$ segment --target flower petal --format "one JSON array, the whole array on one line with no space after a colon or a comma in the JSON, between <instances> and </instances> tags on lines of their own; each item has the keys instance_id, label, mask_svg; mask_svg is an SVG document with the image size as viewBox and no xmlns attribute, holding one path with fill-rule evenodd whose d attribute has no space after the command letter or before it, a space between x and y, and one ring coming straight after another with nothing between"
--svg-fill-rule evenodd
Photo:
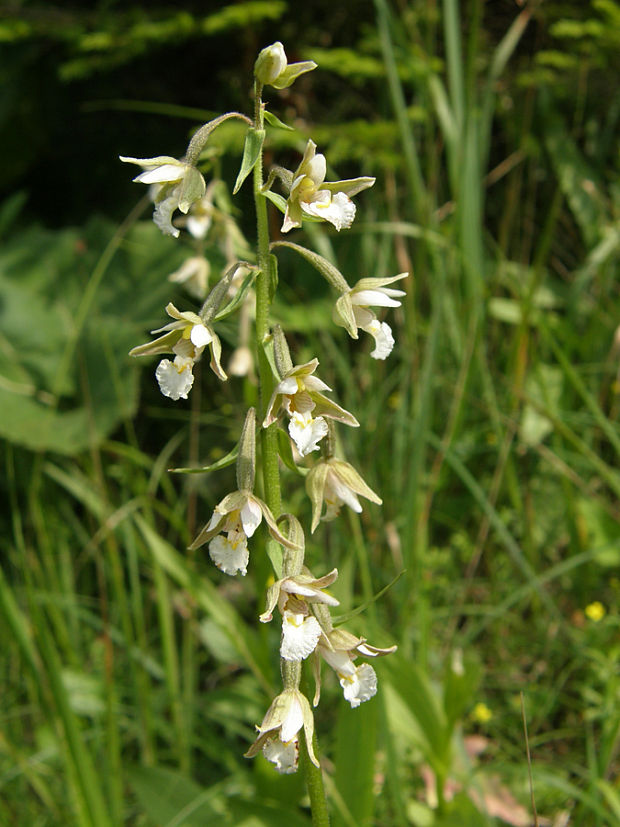
<instances>
[{"instance_id":1,"label":"flower petal","mask_svg":"<svg viewBox=\"0 0 620 827\"><path fill-rule=\"evenodd\" d=\"M362 328L374 337L376 343L376 347L370 354L372 358L380 360L386 359L391 353L395 343L390 326L384 322L379 322L376 318L370 323Z\"/></svg>"},{"instance_id":2,"label":"flower petal","mask_svg":"<svg viewBox=\"0 0 620 827\"><path fill-rule=\"evenodd\" d=\"M395 296L404 296L406 292L398 290L392 290L386 288L384 289L352 291L351 300L354 305L367 306L375 306L396 307L401 306L401 302L396 300Z\"/></svg>"},{"instance_id":3,"label":"flower petal","mask_svg":"<svg viewBox=\"0 0 620 827\"><path fill-rule=\"evenodd\" d=\"M249 497L240 510L240 517L245 535L249 538L254 534L262 519L262 510L259 504Z\"/></svg>"},{"instance_id":4,"label":"flower petal","mask_svg":"<svg viewBox=\"0 0 620 827\"><path fill-rule=\"evenodd\" d=\"M176 362L181 357L176 357L174 363L167 359L162 360L157 367L155 374L162 394L176 401L181 398L186 399L194 381L192 370L193 361L189 360L179 360L185 364L180 365Z\"/></svg>"},{"instance_id":5,"label":"flower petal","mask_svg":"<svg viewBox=\"0 0 620 827\"><path fill-rule=\"evenodd\" d=\"M165 234L178 238L181 232L171 224L171 219L172 215L178 205L178 195L173 191L169 196L156 204L153 214L153 220L157 227Z\"/></svg>"},{"instance_id":6,"label":"flower petal","mask_svg":"<svg viewBox=\"0 0 620 827\"><path fill-rule=\"evenodd\" d=\"M167 163L147 170L137 176L134 181L147 184L160 183L173 183L179 181L184 177L186 170L184 165Z\"/></svg>"},{"instance_id":7,"label":"flower petal","mask_svg":"<svg viewBox=\"0 0 620 827\"><path fill-rule=\"evenodd\" d=\"M285 743L279 738L272 738L266 741L263 747L263 754L267 760L274 764L277 771L283 774L288 774L296 772L298 763L299 743L297 736L289 742Z\"/></svg>"},{"instance_id":8,"label":"flower petal","mask_svg":"<svg viewBox=\"0 0 620 827\"><path fill-rule=\"evenodd\" d=\"M311 202L301 201L302 210L309 215L328 221L339 231L344 228L348 228L352 225L356 212L356 208L351 200L346 194L339 192L330 197L330 193L326 190L319 190L315 197Z\"/></svg>"},{"instance_id":9,"label":"flower petal","mask_svg":"<svg viewBox=\"0 0 620 827\"><path fill-rule=\"evenodd\" d=\"M301 661L310 655L315 649L321 634L321 627L314 616L304 617L304 615L285 611L282 624L282 639L280 653L285 660L294 661Z\"/></svg>"},{"instance_id":10,"label":"flower petal","mask_svg":"<svg viewBox=\"0 0 620 827\"><path fill-rule=\"evenodd\" d=\"M247 547L247 539L243 533L231 531L226 538L221 534L212 539L209 545L209 555L214 563L223 573L233 576L238 572L245 576L247 572L247 567L249 560L249 553Z\"/></svg>"},{"instance_id":11,"label":"flower petal","mask_svg":"<svg viewBox=\"0 0 620 827\"><path fill-rule=\"evenodd\" d=\"M210 343L213 338L212 334L204 324L197 324L192 327L190 335L191 342L197 347L203 347Z\"/></svg>"},{"instance_id":12,"label":"flower petal","mask_svg":"<svg viewBox=\"0 0 620 827\"><path fill-rule=\"evenodd\" d=\"M361 703L366 701L373 697L377 691L377 682L376 673L371 665L364 663L355 669L354 677L346 676L340 678L340 683L344 691L344 697L350 703L352 708L358 707Z\"/></svg>"},{"instance_id":13,"label":"flower petal","mask_svg":"<svg viewBox=\"0 0 620 827\"><path fill-rule=\"evenodd\" d=\"M289 423L289 433L302 457L319 448L318 444L322 438L326 436L329 430L326 421L321 417L313 418L310 413L301 414L294 412Z\"/></svg>"}]
</instances>

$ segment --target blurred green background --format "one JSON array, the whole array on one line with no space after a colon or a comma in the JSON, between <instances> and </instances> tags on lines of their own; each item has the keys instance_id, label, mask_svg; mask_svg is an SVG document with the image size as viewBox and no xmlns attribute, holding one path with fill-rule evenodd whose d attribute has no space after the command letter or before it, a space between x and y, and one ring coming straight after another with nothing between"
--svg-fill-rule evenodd
<instances>
[{"instance_id":1,"label":"blurred green background","mask_svg":"<svg viewBox=\"0 0 620 827\"><path fill-rule=\"evenodd\" d=\"M232 448L257 389L247 377L222 384L205 373L187 403L174 404L159 395L151 366L131 363L126 352L162 322L166 302L189 308L190 300L165 278L189 255L187 247L157 233L145 196L117 156L181 155L195 127L231 108L250 113L251 67L260 48L281 39L290 61L314 59L320 67L287 90L268 92L271 110L298 132L269 131L266 161L294 168L310 135L340 178L376 174L376 187L357 198L357 222L341 236L310 224L292 238L337 261L348 281L411 270L404 306L388 317L398 344L387 362L369 364L367 342L352 342L331 322L332 295L310 267L287 251L279 259L280 285L275 314L287 331L297 363L319 355L322 377L363 426L342 436L342 451L385 502L321 527L307 541L308 563L317 574L339 567L335 590L344 615L391 586L347 626L380 647L399 643L399 653L378 663L379 694L355 711L327 678L316 718L335 825L534 825L530 780L541 824L620 825L620 642L619 403L620 97L620 5L614 0L559 2L392 0L296 3L255 1L233 3L3 3L0 7L0 147L0 422L2 567L0 577L2 708L0 715L0 823L10 825L308 825L310 821L300 777L278 777L263 760L242 758L278 684L278 629L256 623L270 569L257 543L246 579L225 582L204 554L185 551L197 528L234 483L231 469L200 476L170 475L169 467L215 462ZM216 133L204 173L234 182L243 136L233 128ZM284 470L286 505L308 524L310 510L301 477ZM235 197L233 214L250 243L255 226L248 186ZM227 359L236 343L236 327L227 321L219 330ZM215 271L222 263L216 248L208 253ZM530 767L522 717L528 720Z\"/></svg>"}]
</instances>

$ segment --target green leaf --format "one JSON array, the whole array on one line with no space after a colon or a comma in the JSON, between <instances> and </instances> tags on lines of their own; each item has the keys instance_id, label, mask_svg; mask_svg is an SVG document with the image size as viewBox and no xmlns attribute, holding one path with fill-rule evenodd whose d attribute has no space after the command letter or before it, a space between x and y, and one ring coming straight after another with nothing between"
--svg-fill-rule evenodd
<instances>
[{"instance_id":1,"label":"green leaf","mask_svg":"<svg viewBox=\"0 0 620 827\"><path fill-rule=\"evenodd\" d=\"M448 722L438 698L438 693L425 673L413 663L406 659L397 651L381 664L383 678L389 680L390 686L404 704L416 725L410 732L410 740L424 751L426 759L435 770L439 769L444 775L448 768L449 735ZM392 721L392 726L398 728L398 737L402 737L405 730L400 716L396 716ZM388 703L388 715L394 711Z\"/></svg>"},{"instance_id":2,"label":"green leaf","mask_svg":"<svg viewBox=\"0 0 620 827\"><path fill-rule=\"evenodd\" d=\"M229 823L228 819L222 820L225 810L225 796L221 784L205 789L186 776L178 772L162 767L135 767L125 770L128 780L136 795L142 810L154 823L163 827L202 827L206 824Z\"/></svg>"},{"instance_id":3,"label":"green leaf","mask_svg":"<svg viewBox=\"0 0 620 827\"><path fill-rule=\"evenodd\" d=\"M272 113L266 109L264 111L264 118L271 126L288 131L295 132L294 128L289 126L283 122L276 116Z\"/></svg>"},{"instance_id":4,"label":"green leaf","mask_svg":"<svg viewBox=\"0 0 620 827\"><path fill-rule=\"evenodd\" d=\"M227 317L233 313L241 303L250 287L261 270L252 269L244 279L232 300L214 316L214 321L219 321Z\"/></svg>"},{"instance_id":5,"label":"green leaf","mask_svg":"<svg viewBox=\"0 0 620 827\"><path fill-rule=\"evenodd\" d=\"M234 448L223 457L209 465L197 468L188 467L174 468L168 469L170 473L195 474L212 472L230 466L236 461L239 451L239 445L237 444Z\"/></svg>"},{"instance_id":6,"label":"green leaf","mask_svg":"<svg viewBox=\"0 0 620 827\"><path fill-rule=\"evenodd\" d=\"M336 735L336 749L335 758L336 770L334 779L336 787L355 824L359 827L368 827L372 822L375 796L373 789L373 779L375 770L378 708L376 701L364 704L361 710L353 710L345 701L341 701L339 711ZM336 811L334 815L334 827L343 827L347 824Z\"/></svg>"},{"instance_id":7,"label":"green leaf","mask_svg":"<svg viewBox=\"0 0 620 827\"><path fill-rule=\"evenodd\" d=\"M251 128L247 130L241 166L232 194L236 194L241 187L243 183L255 166L260 157L265 137L265 131Z\"/></svg>"}]
</instances>

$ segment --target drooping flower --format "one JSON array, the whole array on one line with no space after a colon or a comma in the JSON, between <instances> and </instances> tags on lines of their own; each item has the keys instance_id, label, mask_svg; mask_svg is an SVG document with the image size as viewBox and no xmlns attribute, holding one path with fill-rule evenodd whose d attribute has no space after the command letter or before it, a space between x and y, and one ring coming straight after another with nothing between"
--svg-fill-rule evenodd
<instances>
[{"instance_id":1,"label":"drooping flower","mask_svg":"<svg viewBox=\"0 0 620 827\"><path fill-rule=\"evenodd\" d=\"M314 532L320 520L329 521L334 519L339 513L341 507L344 503L355 512L360 513L362 509L358 496L364 497L372 502L380 505L383 501L364 481L357 471L350 464L345 461L331 457L327 459L320 459L309 472L306 478L306 489L312 502L312 522L311 531ZM325 504L325 514L321 517L323 506Z\"/></svg>"},{"instance_id":2,"label":"drooping flower","mask_svg":"<svg viewBox=\"0 0 620 827\"><path fill-rule=\"evenodd\" d=\"M301 163L294 173L281 232L287 232L293 228L301 226L303 213L329 222L339 231L343 228L349 228L355 218L356 208L350 198L374 184L376 178L366 177L325 183L326 162L324 154L316 154L316 144L309 139Z\"/></svg>"},{"instance_id":3,"label":"drooping flower","mask_svg":"<svg viewBox=\"0 0 620 827\"><path fill-rule=\"evenodd\" d=\"M193 366L199 359L204 349L208 344L211 355L210 367L220 379L226 381L227 377L221 366L221 346L219 338L211 326L205 323L201 317L190 311L181 312L170 302L166 307L166 311L175 321L153 331L152 334L163 333L159 338L132 349L129 355L137 357L167 353L172 353L176 356L173 362L168 359L162 360L157 367L156 376L162 393L173 399L186 398L193 384Z\"/></svg>"},{"instance_id":4,"label":"drooping flower","mask_svg":"<svg viewBox=\"0 0 620 827\"><path fill-rule=\"evenodd\" d=\"M297 77L316 68L317 64L313 61L306 61L289 64L282 43L278 41L262 50L256 60L254 69L255 75L261 85L270 85L278 89L284 89L291 85Z\"/></svg>"},{"instance_id":5,"label":"drooping flower","mask_svg":"<svg viewBox=\"0 0 620 827\"><path fill-rule=\"evenodd\" d=\"M384 322L380 322L369 306L396 307L401 306L400 297L406 295L404 291L384 286L409 276L407 272L388 278L367 278L359 280L353 288L342 293L335 306L334 319L338 325L345 327L353 338L358 338L358 327L374 337L376 345L370 356L383 361L393 350L394 340L390 326Z\"/></svg>"},{"instance_id":6,"label":"drooping flower","mask_svg":"<svg viewBox=\"0 0 620 827\"><path fill-rule=\"evenodd\" d=\"M314 578L307 569L301 574L280 579L269 588L267 596L267 608L260 616L261 623L271 621L273 610L277 604L282 617L281 657L290 661L300 661L309 656L315 649L321 635L321 626L310 610L310 604L321 603L328 606L338 606L339 601L323 590L334 582L338 573L336 569L321 578Z\"/></svg>"},{"instance_id":7,"label":"drooping flower","mask_svg":"<svg viewBox=\"0 0 620 827\"><path fill-rule=\"evenodd\" d=\"M275 540L291 549L297 546L281 533L271 512L267 505L249 490L239 490L229 494L216 506L209 522L205 525L189 548L194 550L209 542L209 555L218 568L226 574L233 575L237 573L246 574L249 557L247 546L247 539L252 537L264 517L270 533Z\"/></svg>"},{"instance_id":8,"label":"drooping flower","mask_svg":"<svg viewBox=\"0 0 620 827\"><path fill-rule=\"evenodd\" d=\"M318 365L318 360L314 359L307 363L293 367L285 373L280 382L276 385L269 403L263 426L267 427L274 422L280 409L284 409L290 418L289 432L301 455L305 456L312 451L318 448L318 442L329 432L325 418L331 418L356 428L360 424L354 416L326 397L322 392L331 390L323 381L313 375Z\"/></svg>"},{"instance_id":9,"label":"drooping flower","mask_svg":"<svg viewBox=\"0 0 620 827\"><path fill-rule=\"evenodd\" d=\"M309 758L316 767L320 766L314 752L312 742L314 731L314 721L309 702L298 689L291 688L285 690L274 699L260 726L257 726L258 736L244 756L250 758L262 751L266 759L275 764L277 771L284 773L294 773L297 768L299 748L299 732L303 726Z\"/></svg>"},{"instance_id":10,"label":"drooping flower","mask_svg":"<svg viewBox=\"0 0 620 827\"><path fill-rule=\"evenodd\" d=\"M158 184L159 188L156 194L153 220L163 233L177 237L180 231L172 225L171 221L173 212L178 208L182 213L187 214L191 205L203 197L206 189L204 178L194 165L170 156L159 156L147 159L119 156L121 161L136 164L142 167L144 171L134 178L134 181L150 185Z\"/></svg>"},{"instance_id":11,"label":"drooping flower","mask_svg":"<svg viewBox=\"0 0 620 827\"><path fill-rule=\"evenodd\" d=\"M186 260L179 268L168 276L168 280L175 283L183 285L191 295L200 300L204 300L207 292L210 267L208 260L203 256L192 256Z\"/></svg>"},{"instance_id":12,"label":"drooping flower","mask_svg":"<svg viewBox=\"0 0 620 827\"><path fill-rule=\"evenodd\" d=\"M318 659L319 654L336 672L346 700L355 708L375 695L377 690L377 678L373 667L365 663L356 666L354 661L359 655L372 658L389 654L396 650L396 646L382 649L369 645L364 638L358 638L343 629L332 629L328 633L324 631L317 646L314 666L317 687L313 704L318 705L320 690L320 675Z\"/></svg>"}]
</instances>

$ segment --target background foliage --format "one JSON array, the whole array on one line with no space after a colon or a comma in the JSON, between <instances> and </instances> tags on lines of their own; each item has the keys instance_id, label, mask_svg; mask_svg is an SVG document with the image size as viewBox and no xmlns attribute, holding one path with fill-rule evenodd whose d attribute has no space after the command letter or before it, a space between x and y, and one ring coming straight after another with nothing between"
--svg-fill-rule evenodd
<instances>
[{"instance_id":1,"label":"background foliage","mask_svg":"<svg viewBox=\"0 0 620 827\"><path fill-rule=\"evenodd\" d=\"M618 409L620 193L618 46L620 7L615 0L559 3L471 2L249 2L128 5L113 3L4 3L0 15L0 141L5 159L0 216L0 411L3 558L0 579L2 718L0 726L0 822L33 825L309 824L300 781L241 758L277 684L277 631L255 623L269 567L257 552L246 580L225 583L203 554L191 556L185 546L231 482L228 471L179 479L166 468L220 459L235 443L244 412L236 400L254 401L253 383L236 379L223 386L206 378L192 405L174 405L158 395L150 366L141 372L125 354L158 324L171 289L165 278L185 257L182 248L159 235L117 155L180 154L192 129L212 114L234 108L247 111L252 64L259 49L279 38L291 59L315 59L321 68L273 98L273 109L301 132L269 135L279 161L294 167L309 131L341 176L377 175L378 186L359 200L358 220L347 236L307 231L305 242L337 260L348 279L413 270L404 306L394 325L398 346L387 363L369 365L367 351L333 326L329 292L302 260L281 255L279 314L302 361L320 353L322 376L363 423L362 433L342 435L346 454L385 502L323 527L309 540L309 563L341 570L336 593L346 614L392 583L359 625L376 645L399 644L399 653L379 664L378 698L352 712L328 684L318 724L336 825L533 824L520 692L528 724L533 791L542 824L620 825L618 754L620 726ZM234 182L241 144L233 129L207 164ZM285 483L289 508L309 517L303 485L291 472ZM251 239L254 219L244 190L237 201L243 231ZM224 348L234 345L234 329L222 324Z\"/></svg>"}]
</instances>

